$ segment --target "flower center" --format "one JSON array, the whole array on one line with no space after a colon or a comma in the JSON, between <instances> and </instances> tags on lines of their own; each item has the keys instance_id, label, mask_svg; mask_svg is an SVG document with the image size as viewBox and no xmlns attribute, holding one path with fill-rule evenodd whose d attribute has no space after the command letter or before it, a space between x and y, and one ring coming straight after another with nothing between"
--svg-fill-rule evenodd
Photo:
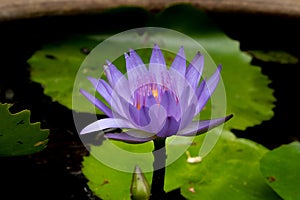
<instances>
[{"instance_id":1,"label":"flower center","mask_svg":"<svg viewBox=\"0 0 300 200\"><path fill-rule=\"evenodd\" d=\"M155 83L151 83L143 85L136 90L134 96L134 106L138 109L139 109L143 106L145 106L149 105L150 102L148 102L151 95L153 96L157 104L158 102L158 105L160 101L159 94L159 88L157 84Z\"/></svg>"},{"instance_id":2,"label":"flower center","mask_svg":"<svg viewBox=\"0 0 300 200\"><path fill-rule=\"evenodd\" d=\"M137 79L136 86L137 89L134 91L133 100L133 105L139 110L140 110L142 106L150 107L151 106L155 104L161 105L160 104L165 92L167 91L172 94L173 98L174 98L176 103L180 102L179 101L178 96L176 90L176 85L173 81L168 72L169 71L160 71L162 72L158 75L148 74L144 76L141 78Z\"/></svg>"}]
</instances>

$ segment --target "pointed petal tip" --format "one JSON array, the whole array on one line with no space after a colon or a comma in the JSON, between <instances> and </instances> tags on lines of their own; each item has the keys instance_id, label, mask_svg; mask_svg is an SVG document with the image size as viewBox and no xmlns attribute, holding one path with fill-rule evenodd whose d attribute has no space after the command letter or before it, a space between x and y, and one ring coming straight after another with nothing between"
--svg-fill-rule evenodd
<instances>
[{"instance_id":1,"label":"pointed petal tip","mask_svg":"<svg viewBox=\"0 0 300 200\"><path fill-rule=\"evenodd\" d=\"M83 89L81 88L80 87L79 92L82 94L84 94L88 92Z\"/></svg>"},{"instance_id":2,"label":"pointed petal tip","mask_svg":"<svg viewBox=\"0 0 300 200\"><path fill-rule=\"evenodd\" d=\"M82 129L79 133L79 135L83 135L87 133L88 132L86 132L83 130Z\"/></svg>"},{"instance_id":3,"label":"pointed petal tip","mask_svg":"<svg viewBox=\"0 0 300 200\"><path fill-rule=\"evenodd\" d=\"M184 47L182 46L180 46L179 50L177 54L178 55L186 57L185 56Z\"/></svg>"},{"instance_id":4,"label":"pointed petal tip","mask_svg":"<svg viewBox=\"0 0 300 200\"><path fill-rule=\"evenodd\" d=\"M93 132L95 131L91 131L87 129L89 128L85 127L79 132L79 135L82 135Z\"/></svg>"},{"instance_id":5,"label":"pointed petal tip","mask_svg":"<svg viewBox=\"0 0 300 200\"><path fill-rule=\"evenodd\" d=\"M158 44L156 42L154 45L154 49L159 49L160 51L160 48Z\"/></svg>"},{"instance_id":6,"label":"pointed petal tip","mask_svg":"<svg viewBox=\"0 0 300 200\"><path fill-rule=\"evenodd\" d=\"M95 132L93 133L101 131L101 129L97 130L91 130L89 129L89 125L85 127L79 132L79 135L84 135L90 133L92 133Z\"/></svg>"},{"instance_id":7,"label":"pointed petal tip","mask_svg":"<svg viewBox=\"0 0 300 200\"><path fill-rule=\"evenodd\" d=\"M142 62L142 60L135 50L133 49L129 49L129 56L132 57L133 57L133 59L141 65L141 64L145 64Z\"/></svg>"},{"instance_id":8,"label":"pointed petal tip","mask_svg":"<svg viewBox=\"0 0 300 200\"><path fill-rule=\"evenodd\" d=\"M106 60L106 62L108 66L112 64L109 60Z\"/></svg>"},{"instance_id":9,"label":"pointed petal tip","mask_svg":"<svg viewBox=\"0 0 300 200\"><path fill-rule=\"evenodd\" d=\"M178 51L180 53L184 53L184 47L185 46L181 45Z\"/></svg>"},{"instance_id":10,"label":"pointed petal tip","mask_svg":"<svg viewBox=\"0 0 300 200\"><path fill-rule=\"evenodd\" d=\"M226 115L224 122L228 121L230 119L235 115L231 114L227 116Z\"/></svg>"},{"instance_id":11,"label":"pointed petal tip","mask_svg":"<svg viewBox=\"0 0 300 200\"><path fill-rule=\"evenodd\" d=\"M99 80L93 77L89 76L87 78L90 82L97 81Z\"/></svg>"},{"instance_id":12,"label":"pointed petal tip","mask_svg":"<svg viewBox=\"0 0 300 200\"><path fill-rule=\"evenodd\" d=\"M132 53L136 53L134 49L130 48L129 50L130 56Z\"/></svg>"},{"instance_id":13,"label":"pointed petal tip","mask_svg":"<svg viewBox=\"0 0 300 200\"><path fill-rule=\"evenodd\" d=\"M195 56L196 58L196 56L199 57L204 55L200 53L202 52L198 51L197 52Z\"/></svg>"},{"instance_id":14,"label":"pointed petal tip","mask_svg":"<svg viewBox=\"0 0 300 200\"><path fill-rule=\"evenodd\" d=\"M233 117L233 114L231 114L224 117L218 118L217 118L210 120L206 120L195 122L193 123L190 129L183 130L179 131L182 132L177 135L184 136L194 136L199 135L208 131L220 125L225 123L227 121Z\"/></svg>"},{"instance_id":15,"label":"pointed petal tip","mask_svg":"<svg viewBox=\"0 0 300 200\"><path fill-rule=\"evenodd\" d=\"M134 49L130 48L129 51L129 55L130 57L135 56L136 56L137 53L136 53Z\"/></svg>"},{"instance_id":16,"label":"pointed petal tip","mask_svg":"<svg viewBox=\"0 0 300 200\"><path fill-rule=\"evenodd\" d=\"M124 55L124 56L127 60L129 57L128 53L125 52Z\"/></svg>"}]
</instances>

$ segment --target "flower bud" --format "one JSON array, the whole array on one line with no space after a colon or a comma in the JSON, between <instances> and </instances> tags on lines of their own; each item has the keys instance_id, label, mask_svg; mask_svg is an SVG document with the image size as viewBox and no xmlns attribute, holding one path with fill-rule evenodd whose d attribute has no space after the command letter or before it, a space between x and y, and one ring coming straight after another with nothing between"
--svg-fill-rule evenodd
<instances>
[{"instance_id":1,"label":"flower bud","mask_svg":"<svg viewBox=\"0 0 300 200\"><path fill-rule=\"evenodd\" d=\"M131 199L134 200L148 200L150 197L150 189L149 184L146 178L142 172L139 166L135 166L134 172L132 178L131 189L130 187L131 193Z\"/></svg>"}]
</instances>

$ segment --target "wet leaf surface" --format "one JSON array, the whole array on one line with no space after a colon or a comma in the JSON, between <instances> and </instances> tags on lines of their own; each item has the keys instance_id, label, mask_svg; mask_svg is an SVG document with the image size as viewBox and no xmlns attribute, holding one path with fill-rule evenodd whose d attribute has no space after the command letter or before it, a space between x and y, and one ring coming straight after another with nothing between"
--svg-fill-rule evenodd
<instances>
[{"instance_id":1,"label":"wet leaf surface","mask_svg":"<svg viewBox=\"0 0 300 200\"><path fill-rule=\"evenodd\" d=\"M210 154L203 158L202 162L192 163L188 163L186 155L182 148L183 143L188 140L183 140L179 143L171 143L167 147L168 160L172 160L180 154L182 155L174 162L170 163L166 170L165 187L165 192L170 192L180 188L183 196L188 199L219 199L221 195L225 199L243 199L247 200L256 199L280 199L265 181L259 170L259 163L260 159L268 150L264 147L249 140L236 138L232 133L225 131L222 134L220 139ZM93 154L84 158L83 165L83 173L89 180L88 185L100 198L107 199L130 199L130 183L132 175L130 171L137 163L143 169L150 172L145 173L148 181L151 183L152 154L151 151L152 147L151 143L146 143L141 146L118 142L104 141L103 145L97 146L92 146L91 153ZM205 136L201 135L196 137L188 151L194 156L198 155ZM149 152L140 158L134 157L133 153L142 153ZM121 171L115 168L119 166L128 172ZM104 159L110 155L111 159ZM128 156L124 156L127 152Z\"/></svg>"},{"instance_id":2,"label":"wet leaf surface","mask_svg":"<svg viewBox=\"0 0 300 200\"><path fill-rule=\"evenodd\" d=\"M260 162L260 169L265 179L266 183L278 193L283 199L288 200L295 200L300 199L300 193L299 189L300 179L300 175L299 171L300 165L300 143L295 141L295 142L289 144L285 144L265 154L262 158Z\"/></svg>"},{"instance_id":3,"label":"wet leaf surface","mask_svg":"<svg viewBox=\"0 0 300 200\"><path fill-rule=\"evenodd\" d=\"M46 148L48 141L49 130L43 129L45 130L40 130L40 123L30 123L30 110L24 110L20 112L13 114L10 113L9 108L12 105L4 104L0 104L0 156L16 156L29 155L43 150Z\"/></svg>"}]
</instances>

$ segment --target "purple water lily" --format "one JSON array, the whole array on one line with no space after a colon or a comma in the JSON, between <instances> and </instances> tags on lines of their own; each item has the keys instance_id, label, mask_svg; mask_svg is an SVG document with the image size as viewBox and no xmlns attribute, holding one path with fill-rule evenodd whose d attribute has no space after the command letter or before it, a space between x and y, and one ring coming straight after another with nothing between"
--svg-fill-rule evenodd
<instances>
[{"instance_id":1,"label":"purple water lily","mask_svg":"<svg viewBox=\"0 0 300 200\"><path fill-rule=\"evenodd\" d=\"M111 62L107 61L107 66L105 66L105 73L107 80L102 79L88 78L100 95L105 99L106 103L104 103L89 93L82 89L80 91L85 97L105 114L108 118L101 119L86 126L79 134L84 134L99 131L109 128L120 128L124 131L120 133L106 133L105 137L111 139L123 141L130 143L141 143L160 138L164 138L175 135L180 136L194 136L206 132L230 119L233 115L207 120L193 121L193 119L203 109L220 81L221 64L216 70L209 79L200 81L204 65L204 56L198 52L186 68L186 60L183 46L180 48L172 64L169 68L166 65L164 57L158 45L154 45L151 56L149 66L147 67L137 53L132 49L125 55L127 74L123 75Z\"/></svg>"}]
</instances>

